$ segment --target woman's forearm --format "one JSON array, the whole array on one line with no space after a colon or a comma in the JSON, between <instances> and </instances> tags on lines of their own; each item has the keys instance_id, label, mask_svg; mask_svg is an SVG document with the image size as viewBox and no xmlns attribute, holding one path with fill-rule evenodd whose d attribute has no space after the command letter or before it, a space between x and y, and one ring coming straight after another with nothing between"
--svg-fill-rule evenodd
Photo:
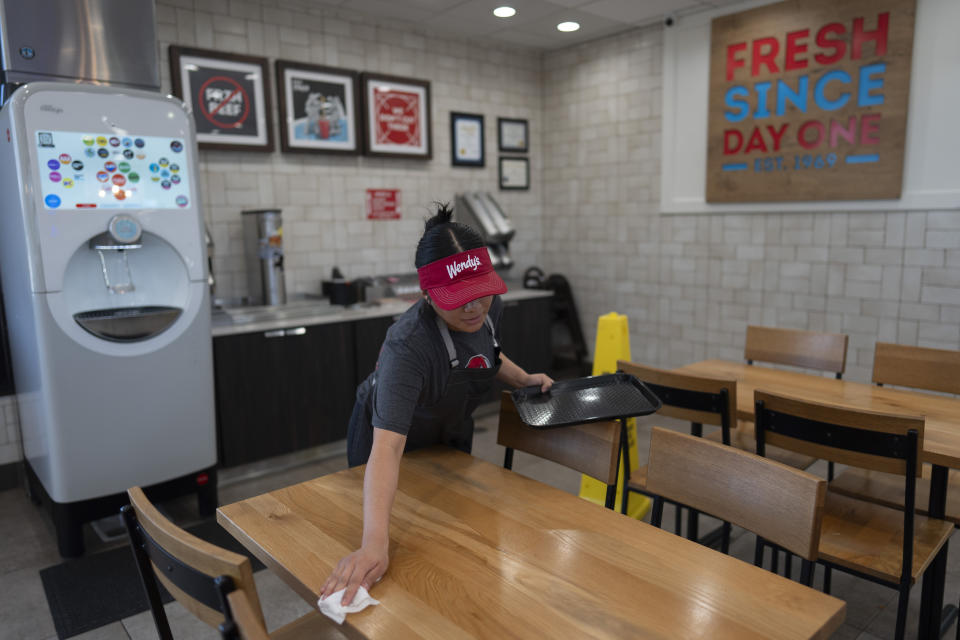
<instances>
[{"instance_id":1,"label":"woman's forearm","mask_svg":"<svg viewBox=\"0 0 960 640\"><path fill-rule=\"evenodd\" d=\"M501 362L501 367L496 376L498 380L513 387L518 388L535 385L540 386L542 392L546 392L553 384L553 380L548 375L543 373L529 374L522 368L511 360L501 352L500 356Z\"/></svg>"},{"instance_id":2,"label":"woman's forearm","mask_svg":"<svg viewBox=\"0 0 960 640\"><path fill-rule=\"evenodd\" d=\"M526 386L530 377L528 373L501 352L500 356L501 362L501 367L496 376L498 380L516 388Z\"/></svg>"},{"instance_id":3,"label":"woman's forearm","mask_svg":"<svg viewBox=\"0 0 960 640\"><path fill-rule=\"evenodd\" d=\"M381 429L374 429L374 440L364 477L363 532L362 546L374 545L387 546L389 541L389 520L398 482L399 466L405 443L406 437L399 434Z\"/></svg>"}]
</instances>

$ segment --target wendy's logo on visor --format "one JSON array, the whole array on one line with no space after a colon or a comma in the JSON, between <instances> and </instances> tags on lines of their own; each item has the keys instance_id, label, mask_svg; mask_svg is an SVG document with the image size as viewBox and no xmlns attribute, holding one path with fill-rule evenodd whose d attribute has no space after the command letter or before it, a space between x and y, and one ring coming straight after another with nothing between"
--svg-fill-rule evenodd
<instances>
[{"instance_id":1,"label":"wendy's logo on visor","mask_svg":"<svg viewBox=\"0 0 960 640\"><path fill-rule=\"evenodd\" d=\"M463 271L468 270L476 271L481 265L480 259L474 256L468 255L465 260L446 265L447 272L450 279L453 279Z\"/></svg>"},{"instance_id":2,"label":"wendy's logo on visor","mask_svg":"<svg viewBox=\"0 0 960 640\"><path fill-rule=\"evenodd\" d=\"M483 354L479 354L471 357L467 363L466 368L469 369L485 369L490 368L490 363L488 359Z\"/></svg>"}]
</instances>

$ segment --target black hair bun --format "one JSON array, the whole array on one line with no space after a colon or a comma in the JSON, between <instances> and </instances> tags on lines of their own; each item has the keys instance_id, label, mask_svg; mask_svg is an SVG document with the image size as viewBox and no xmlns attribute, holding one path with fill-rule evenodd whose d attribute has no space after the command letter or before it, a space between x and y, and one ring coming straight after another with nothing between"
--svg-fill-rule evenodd
<instances>
[{"instance_id":1,"label":"black hair bun","mask_svg":"<svg viewBox=\"0 0 960 640\"><path fill-rule=\"evenodd\" d=\"M437 213L425 221L424 232L428 231L433 228L443 224L449 224L452 219L453 210L449 205L449 203L443 203L437 202Z\"/></svg>"}]
</instances>

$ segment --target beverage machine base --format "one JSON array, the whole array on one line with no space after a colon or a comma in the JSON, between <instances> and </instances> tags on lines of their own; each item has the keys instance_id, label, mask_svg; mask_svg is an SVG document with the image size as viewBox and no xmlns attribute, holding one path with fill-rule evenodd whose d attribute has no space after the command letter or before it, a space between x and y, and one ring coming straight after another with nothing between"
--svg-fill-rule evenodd
<instances>
[{"instance_id":1,"label":"beverage machine base","mask_svg":"<svg viewBox=\"0 0 960 640\"><path fill-rule=\"evenodd\" d=\"M76 502L62 503L54 501L46 491L29 462L25 461L28 496L35 505L46 507L51 513L56 534L59 554L65 558L75 558L83 555L85 548L83 532L83 524L111 515L118 515L121 507L129 503L126 491ZM156 502L167 500L196 492L200 517L212 517L218 505L217 490L217 467L211 467L143 488L150 500Z\"/></svg>"}]
</instances>

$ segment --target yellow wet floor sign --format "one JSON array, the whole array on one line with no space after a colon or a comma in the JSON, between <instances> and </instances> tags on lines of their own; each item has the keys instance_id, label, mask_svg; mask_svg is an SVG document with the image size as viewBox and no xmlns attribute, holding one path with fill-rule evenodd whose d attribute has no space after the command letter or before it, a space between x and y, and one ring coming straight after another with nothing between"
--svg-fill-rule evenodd
<instances>
[{"instance_id":1,"label":"yellow wet floor sign","mask_svg":"<svg viewBox=\"0 0 960 640\"><path fill-rule=\"evenodd\" d=\"M627 316L612 312L599 317L593 364L592 375L599 375L617 372L617 360L631 360ZM606 498L606 484L583 474L579 496L602 506ZM629 491L627 515L637 519L642 519L650 509L651 500L644 495ZM631 471L638 467L638 456L636 442L636 418L630 418L627 422L627 433L629 457ZM624 467L622 459L618 474L616 508L617 512L621 509Z\"/></svg>"}]
</instances>

